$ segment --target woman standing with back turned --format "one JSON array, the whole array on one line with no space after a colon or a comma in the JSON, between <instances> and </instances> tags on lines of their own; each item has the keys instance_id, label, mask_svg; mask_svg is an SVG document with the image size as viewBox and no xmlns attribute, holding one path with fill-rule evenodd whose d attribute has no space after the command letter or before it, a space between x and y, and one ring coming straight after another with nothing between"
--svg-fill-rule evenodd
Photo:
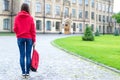
<instances>
[{"instance_id":1,"label":"woman standing with back turned","mask_svg":"<svg viewBox=\"0 0 120 80\"><path fill-rule=\"evenodd\" d=\"M22 72L22 77L24 78L29 77L30 66L31 62L31 52L32 46L35 46L36 38L36 31L34 23L34 21L31 15L30 16L29 8L28 4L24 3L23 3L21 7L21 11L19 12L15 18L14 23L14 32L16 33L17 41L20 53L20 64ZM26 61L25 59L26 57Z\"/></svg>"}]
</instances>

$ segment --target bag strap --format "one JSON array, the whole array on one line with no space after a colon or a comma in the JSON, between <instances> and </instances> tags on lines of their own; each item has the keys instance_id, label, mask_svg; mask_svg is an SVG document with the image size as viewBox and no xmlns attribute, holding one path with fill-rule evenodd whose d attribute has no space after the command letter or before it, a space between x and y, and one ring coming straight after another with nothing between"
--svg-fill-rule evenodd
<instances>
[{"instance_id":1,"label":"bag strap","mask_svg":"<svg viewBox=\"0 0 120 80\"><path fill-rule=\"evenodd\" d=\"M33 46L33 50L35 50L35 46Z\"/></svg>"}]
</instances>

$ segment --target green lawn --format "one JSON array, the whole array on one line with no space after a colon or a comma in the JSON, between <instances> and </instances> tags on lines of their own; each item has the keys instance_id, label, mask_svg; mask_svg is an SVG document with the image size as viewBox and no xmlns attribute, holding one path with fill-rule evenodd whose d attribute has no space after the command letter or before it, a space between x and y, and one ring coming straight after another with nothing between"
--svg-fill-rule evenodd
<instances>
[{"instance_id":1,"label":"green lawn","mask_svg":"<svg viewBox=\"0 0 120 80\"><path fill-rule=\"evenodd\" d=\"M0 32L0 36L14 36L15 34L14 33L6 32Z\"/></svg>"},{"instance_id":2,"label":"green lawn","mask_svg":"<svg viewBox=\"0 0 120 80\"><path fill-rule=\"evenodd\" d=\"M95 37L95 41L82 41L82 40L81 36L77 36L64 38L58 39L53 42L58 45L59 45L59 46L77 54L85 57L97 62L113 67L119 70L120 70L120 36L118 37L119 36L108 35L104 35L106 36Z\"/></svg>"}]
</instances>

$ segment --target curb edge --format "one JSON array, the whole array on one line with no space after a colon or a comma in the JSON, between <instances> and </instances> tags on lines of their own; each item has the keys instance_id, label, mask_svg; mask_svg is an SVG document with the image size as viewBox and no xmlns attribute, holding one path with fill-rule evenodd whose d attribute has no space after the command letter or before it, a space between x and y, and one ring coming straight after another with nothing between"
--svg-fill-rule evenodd
<instances>
[{"instance_id":1,"label":"curb edge","mask_svg":"<svg viewBox=\"0 0 120 80\"><path fill-rule=\"evenodd\" d=\"M119 74L120 76L120 70L118 70L116 69L105 65L94 61L89 59L76 54L73 52L71 52L61 47L54 43L54 41L52 41L51 44L55 47L69 54L80 58L86 61L88 61L97 65L101 66L110 70Z\"/></svg>"}]
</instances>

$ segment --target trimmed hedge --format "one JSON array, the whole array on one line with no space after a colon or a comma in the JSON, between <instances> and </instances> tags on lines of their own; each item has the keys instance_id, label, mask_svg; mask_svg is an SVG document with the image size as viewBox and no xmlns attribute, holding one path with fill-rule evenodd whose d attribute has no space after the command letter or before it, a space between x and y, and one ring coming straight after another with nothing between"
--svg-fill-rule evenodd
<instances>
[{"instance_id":1,"label":"trimmed hedge","mask_svg":"<svg viewBox=\"0 0 120 80\"><path fill-rule=\"evenodd\" d=\"M100 34L98 30L98 28L95 33L95 36L100 36Z\"/></svg>"},{"instance_id":2,"label":"trimmed hedge","mask_svg":"<svg viewBox=\"0 0 120 80\"><path fill-rule=\"evenodd\" d=\"M92 32L91 27L86 27L86 29L84 33L84 36L82 38L83 41L94 41L94 37Z\"/></svg>"}]
</instances>

